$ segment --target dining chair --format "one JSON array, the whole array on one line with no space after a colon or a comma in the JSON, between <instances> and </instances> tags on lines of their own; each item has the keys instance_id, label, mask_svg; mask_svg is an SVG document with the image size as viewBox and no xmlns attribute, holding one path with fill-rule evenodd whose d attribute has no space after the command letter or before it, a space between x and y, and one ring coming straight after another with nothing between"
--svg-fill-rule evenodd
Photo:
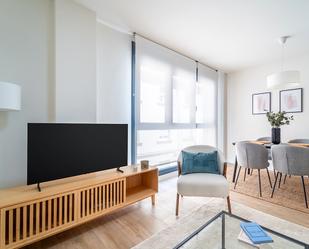
<instances>
[{"instance_id":1,"label":"dining chair","mask_svg":"<svg viewBox=\"0 0 309 249\"><path fill-rule=\"evenodd\" d=\"M309 144L309 139L291 139L293 140L289 140L288 143L296 143Z\"/></svg>"},{"instance_id":2,"label":"dining chair","mask_svg":"<svg viewBox=\"0 0 309 249\"><path fill-rule=\"evenodd\" d=\"M257 139L255 140L257 141L264 141L271 142L271 137L261 137Z\"/></svg>"},{"instance_id":3,"label":"dining chair","mask_svg":"<svg viewBox=\"0 0 309 249\"><path fill-rule=\"evenodd\" d=\"M269 164L268 159L268 150L262 145L257 144L248 142L247 141L244 141L236 143L236 153L238 161L239 167L240 165L237 175L236 180L234 185L234 189L236 189L236 187L240 173L241 169L245 167L244 177L244 181L245 179L247 169L257 169L258 173L258 178L259 194L262 198L261 181L260 170L262 169L266 169L270 186L272 189L272 184L270 176L268 169Z\"/></svg>"},{"instance_id":4,"label":"dining chair","mask_svg":"<svg viewBox=\"0 0 309 249\"><path fill-rule=\"evenodd\" d=\"M293 140L289 140L288 143L301 144L309 144L309 139L291 139ZM284 183L285 183L287 175L285 175L284 179Z\"/></svg>"},{"instance_id":5,"label":"dining chair","mask_svg":"<svg viewBox=\"0 0 309 249\"><path fill-rule=\"evenodd\" d=\"M176 207L176 217L179 213L179 199L180 195L183 196L213 197L227 198L228 211L231 213L231 206L229 194L229 184L226 178L227 163L224 162L223 156L221 152L216 148L211 146L205 145L195 145L187 147L182 150L183 151L194 153L208 153L216 151L218 152L218 160L219 170L220 174L202 173L196 173L181 175L182 167L182 153L179 154L177 162L178 164L178 177L177 184Z\"/></svg>"},{"instance_id":6,"label":"dining chair","mask_svg":"<svg viewBox=\"0 0 309 249\"><path fill-rule=\"evenodd\" d=\"M283 173L284 174L298 176L300 176L304 194L305 205L308 209L308 205L305 185L304 180L304 176L309 176L309 148L292 146L286 145L277 145L272 147L271 151L273 160L273 165L277 172L274 185L272 191L271 198L273 197L277 182L278 178L281 179Z\"/></svg>"},{"instance_id":7,"label":"dining chair","mask_svg":"<svg viewBox=\"0 0 309 249\"><path fill-rule=\"evenodd\" d=\"M255 140L258 141L264 141L272 143L271 142L271 137L261 137ZM268 152L268 160L271 160L271 154L269 149ZM252 174L252 171L251 172Z\"/></svg>"}]
</instances>

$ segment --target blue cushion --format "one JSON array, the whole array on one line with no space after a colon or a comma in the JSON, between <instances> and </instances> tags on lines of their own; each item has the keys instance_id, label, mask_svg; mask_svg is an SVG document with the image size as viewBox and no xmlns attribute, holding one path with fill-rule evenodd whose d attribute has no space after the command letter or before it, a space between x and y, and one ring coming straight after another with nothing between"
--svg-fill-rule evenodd
<instances>
[{"instance_id":1,"label":"blue cushion","mask_svg":"<svg viewBox=\"0 0 309 249\"><path fill-rule=\"evenodd\" d=\"M182 175L194 173L205 173L220 174L218 164L218 155L217 151L215 151L207 153L194 153L190 152L182 151Z\"/></svg>"}]
</instances>

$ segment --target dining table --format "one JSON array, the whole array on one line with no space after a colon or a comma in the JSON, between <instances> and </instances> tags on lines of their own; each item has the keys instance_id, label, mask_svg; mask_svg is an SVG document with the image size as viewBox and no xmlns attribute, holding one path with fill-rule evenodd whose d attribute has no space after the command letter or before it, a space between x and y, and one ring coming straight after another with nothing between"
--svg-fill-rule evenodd
<instances>
[{"instance_id":1,"label":"dining table","mask_svg":"<svg viewBox=\"0 0 309 249\"><path fill-rule=\"evenodd\" d=\"M269 141L259 141L253 140L255 141L249 141L247 142L258 144L265 146L266 149L271 150L271 147L279 144L274 144ZM309 144L305 143L281 143L281 144L293 146L300 147L305 147L309 148ZM235 182L236 178L237 168L238 166L237 155L235 155L235 161L233 175L232 182ZM236 144L236 142L233 142L232 145L235 146ZM250 169L248 169L248 174L250 174ZM270 161L271 159L271 155L269 159Z\"/></svg>"}]
</instances>

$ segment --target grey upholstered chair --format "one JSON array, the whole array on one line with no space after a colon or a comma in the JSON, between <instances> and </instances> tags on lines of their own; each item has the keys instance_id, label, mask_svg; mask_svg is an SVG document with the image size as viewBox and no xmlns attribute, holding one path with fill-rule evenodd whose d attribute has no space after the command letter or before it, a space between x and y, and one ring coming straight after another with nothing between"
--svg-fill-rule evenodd
<instances>
[{"instance_id":1,"label":"grey upholstered chair","mask_svg":"<svg viewBox=\"0 0 309 249\"><path fill-rule=\"evenodd\" d=\"M255 140L257 141L265 141L271 143L271 137L261 137L257 139ZM269 149L268 151L268 160L272 160L271 155L271 153ZM252 174L253 169L251 172Z\"/></svg>"},{"instance_id":2,"label":"grey upholstered chair","mask_svg":"<svg viewBox=\"0 0 309 249\"><path fill-rule=\"evenodd\" d=\"M176 214L178 217L179 211L179 196L188 196L211 197L216 197L227 198L228 209L231 213L231 207L229 195L229 186L228 182L226 178L226 165L227 165L224 161L222 154L219 150L214 147L206 145L196 145L184 148L183 151L191 152L195 153L202 152L207 153L215 151L218 151L218 159L220 174L200 173L196 173L181 175L182 163L182 153L180 153L177 161L178 163L178 176L177 185L176 208Z\"/></svg>"},{"instance_id":3,"label":"grey upholstered chair","mask_svg":"<svg viewBox=\"0 0 309 249\"><path fill-rule=\"evenodd\" d=\"M289 141L287 142L289 143L300 143L309 144L309 139L293 139Z\"/></svg>"},{"instance_id":4,"label":"grey upholstered chair","mask_svg":"<svg viewBox=\"0 0 309 249\"><path fill-rule=\"evenodd\" d=\"M255 140L257 141L264 141L271 142L271 137L261 137L257 139Z\"/></svg>"},{"instance_id":5,"label":"grey upholstered chair","mask_svg":"<svg viewBox=\"0 0 309 249\"><path fill-rule=\"evenodd\" d=\"M252 169L250 170L257 169L258 171L258 176L259 194L262 198L261 182L260 171L262 169L266 169L268 175L269 183L272 189L272 185L268 169L269 164L268 159L268 150L262 145L257 144L244 141L236 143L236 153L239 166L240 166L238 172L235 183L234 188L235 189L237 184L240 172L242 168L245 168L244 177L244 181L245 179L247 169Z\"/></svg>"},{"instance_id":6,"label":"grey upholstered chair","mask_svg":"<svg viewBox=\"0 0 309 249\"><path fill-rule=\"evenodd\" d=\"M300 176L303 188L305 203L307 209L308 207L306 191L304 180L304 176L309 176L309 148L295 146L285 145L277 145L272 147L272 152L273 164L274 168L277 172L271 196L272 198L273 196L278 178L281 180L282 174L286 174L291 175Z\"/></svg>"}]
</instances>

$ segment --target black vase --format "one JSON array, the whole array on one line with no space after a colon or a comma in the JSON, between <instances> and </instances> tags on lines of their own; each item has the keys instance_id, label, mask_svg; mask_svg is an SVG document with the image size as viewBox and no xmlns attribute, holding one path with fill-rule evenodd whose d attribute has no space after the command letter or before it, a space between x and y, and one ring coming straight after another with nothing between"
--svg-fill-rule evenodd
<instances>
[{"instance_id":1,"label":"black vase","mask_svg":"<svg viewBox=\"0 0 309 249\"><path fill-rule=\"evenodd\" d=\"M275 144L280 144L281 140L281 129L279 128L272 128L272 137L271 135L272 143Z\"/></svg>"}]
</instances>

